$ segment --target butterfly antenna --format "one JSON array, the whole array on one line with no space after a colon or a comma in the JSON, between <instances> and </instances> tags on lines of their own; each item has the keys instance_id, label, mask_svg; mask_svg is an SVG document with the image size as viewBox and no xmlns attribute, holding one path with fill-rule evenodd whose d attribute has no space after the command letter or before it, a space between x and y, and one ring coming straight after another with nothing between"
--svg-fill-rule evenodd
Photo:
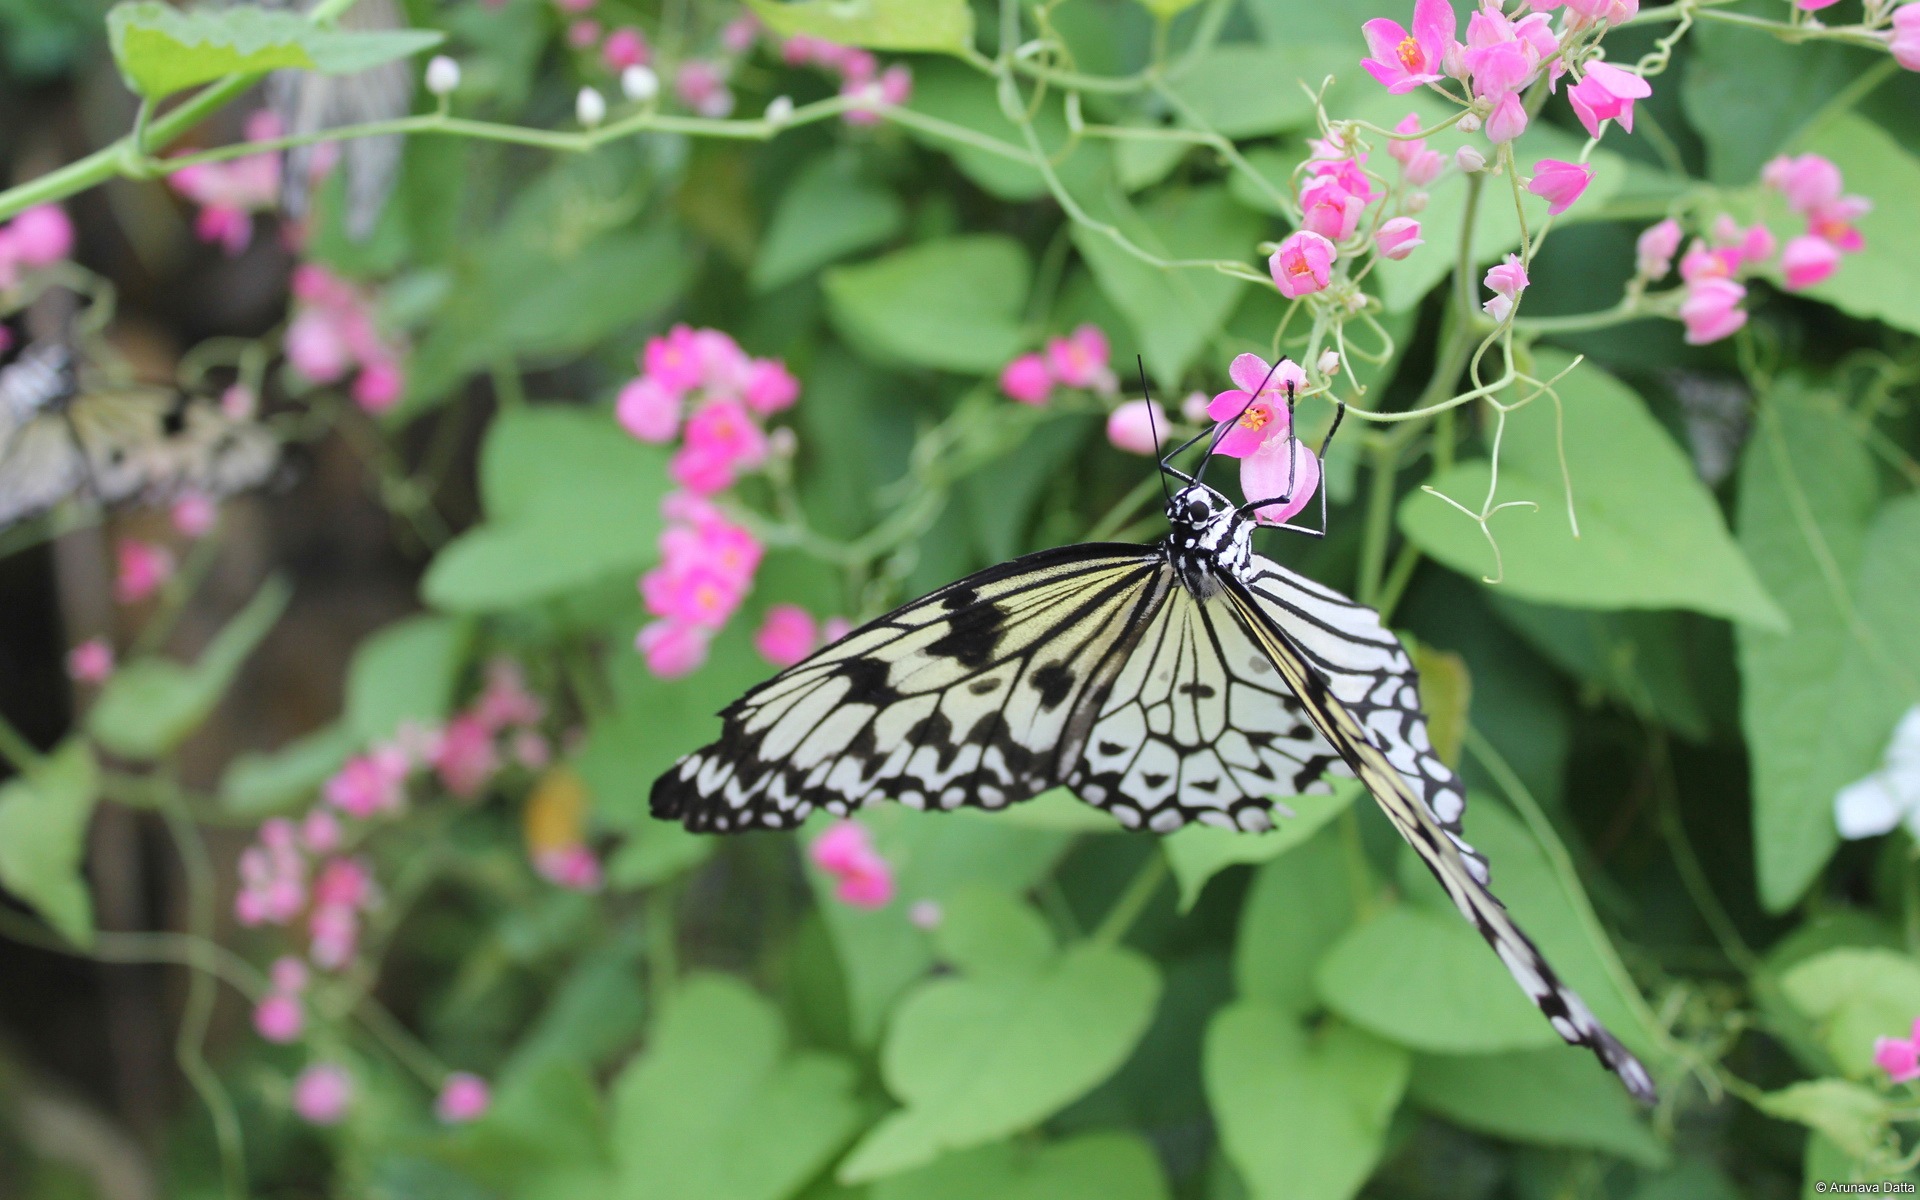
<instances>
[{"instance_id":1,"label":"butterfly antenna","mask_svg":"<svg viewBox=\"0 0 1920 1200\"><path fill-rule=\"evenodd\" d=\"M1160 441L1157 430L1157 423L1154 419L1154 411L1146 376L1145 376L1143 358L1136 354L1136 362L1139 372L1143 397L1146 402L1146 411L1153 443L1156 460L1160 459ZM1164 493L1170 507L1172 502L1171 494L1164 470L1157 470L1157 474L1162 484Z\"/></svg>"},{"instance_id":2,"label":"butterfly antenna","mask_svg":"<svg viewBox=\"0 0 1920 1200\"><path fill-rule=\"evenodd\" d=\"M1221 422L1217 427L1195 476L1196 484L1202 481L1207 466L1224 437L1256 401L1280 366L1291 360L1282 355L1270 368L1260 383L1230 421Z\"/></svg>"}]
</instances>

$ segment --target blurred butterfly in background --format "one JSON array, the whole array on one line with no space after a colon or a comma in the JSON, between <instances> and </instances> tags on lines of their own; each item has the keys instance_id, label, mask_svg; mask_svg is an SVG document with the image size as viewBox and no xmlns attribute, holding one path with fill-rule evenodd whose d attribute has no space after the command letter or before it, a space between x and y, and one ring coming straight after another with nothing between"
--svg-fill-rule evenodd
<instances>
[{"instance_id":1,"label":"blurred butterfly in background","mask_svg":"<svg viewBox=\"0 0 1920 1200\"><path fill-rule=\"evenodd\" d=\"M218 498L265 483L274 473L281 455L278 441L258 422L230 418L214 402L157 386L111 382L80 359L71 343L57 338L18 339L18 354L0 361L0 529L45 512L72 498L107 506L135 500L160 504L191 491Z\"/></svg>"},{"instance_id":2,"label":"blurred butterfly in background","mask_svg":"<svg viewBox=\"0 0 1920 1200\"><path fill-rule=\"evenodd\" d=\"M1464 789L1429 741L1412 660L1375 612L1252 551L1253 515L1292 496L1264 497L1238 507L1201 479L1229 421L1163 456L1160 469L1185 485L1166 495L1170 534L1158 545L1086 544L1043 551L979 572L872 621L752 690L723 711L720 740L683 758L653 785L651 811L697 832L792 828L818 809L844 818L870 800L889 797L915 809L1000 808L1063 785L1126 826L1165 834L1192 822L1262 832L1289 811L1270 797L1331 790L1326 775L1356 776L1564 1040L1590 1049L1644 1103L1656 1098L1650 1074L1559 978L1491 891L1487 861L1463 839ZM1173 457L1207 436L1214 438L1195 476L1169 465Z\"/></svg>"}]
</instances>

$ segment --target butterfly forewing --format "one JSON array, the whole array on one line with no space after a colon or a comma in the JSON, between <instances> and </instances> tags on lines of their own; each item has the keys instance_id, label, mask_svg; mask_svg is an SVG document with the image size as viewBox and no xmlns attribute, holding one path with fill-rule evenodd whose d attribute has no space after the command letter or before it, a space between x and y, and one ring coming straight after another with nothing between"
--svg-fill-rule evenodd
<instances>
[{"instance_id":1,"label":"butterfly forewing","mask_svg":"<svg viewBox=\"0 0 1920 1200\"><path fill-rule=\"evenodd\" d=\"M1310 719L1372 793L1392 823L1430 869L1461 913L1479 930L1519 984L1567 1043L1589 1047L1606 1067L1617 1074L1635 1096L1650 1103L1656 1094L1646 1068L1597 1020L1579 996L1563 984L1528 937L1512 921L1501 902L1486 888L1486 867L1456 833L1440 824L1412 783L1369 738L1368 727L1333 691L1287 628L1275 621L1247 587L1229 580L1220 595L1303 702Z\"/></svg>"},{"instance_id":2,"label":"butterfly forewing","mask_svg":"<svg viewBox=\"0 0 1920 1200\"><path fill-rule=\"evenodd\" d=\"M1162 558L1141 547L1089 545L1043 552L974 575L880 618L752 691L722 713L723 734L714 745L687 757L655 784L652 811L700 831L791 827L818 807L843 815L873 798L892 798L916 808L1001 807L1056 786L1079 755L1101 699L1173 585Z\"/></svg>"}]
</instances>

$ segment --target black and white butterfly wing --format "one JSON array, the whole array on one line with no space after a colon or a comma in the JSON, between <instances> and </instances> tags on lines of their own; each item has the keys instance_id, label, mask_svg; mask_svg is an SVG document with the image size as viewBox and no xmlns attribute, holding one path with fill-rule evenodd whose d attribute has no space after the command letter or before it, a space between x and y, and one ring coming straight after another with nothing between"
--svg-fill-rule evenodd
<instances>
[{"instance_id":1,"label":"black and white butterfly wing","mask_svg":"<svg viewBox=\"0 0 1920 1200\"><path fill-rule=\"evenodd\" d=\"M142 390L59 396L0 434L0 527L45 511L78 494L109 504L130 499L145 490L151 477L145 457L160 438L165 394Z\"/></svg>"},{"instance_id":2,"label":"black and white butterfly wing","mask_svg":"<svg viewBox=\"0 0 1920 1200\"><path fill-rule=\"evenodd\" d=\"M1321 672L1291 630L1303 628L1292 605L1281 605L1287 616L1278 618L1266 606L1279 603L1229 579L1219 597L1303 703L1306 715L1377 800L1386 815L1429 868L1461 913L1481 932L1525 992L1567 1043L1587 1047L1642 1101L1652 1103L1656 1093L1646 1068L1598 1021L1578 995L1565 985L1487 887L1486 864L1434 815L1423 793L1435 786L1457 794L1460 786L1447 768L1429 755L1419 758L1412 777L1424 781L1418 786L1370 737L1371 722L1383 710L1399 708L1398 694L1384 690L1394 674L1412 691L1413 675L1410 661L1403 672L1387 672L1378 690L1354 708L1334 693L1329 676ZM1278 581L1266 579L1264 592L1299 597L1298 576ZM1409 704L1418 713L1417 694ZM1350 605L1335 593L1331 599Z\"/></svg>"},{"instance_id":3,"label":"black and white butterfly wing","mask_svg":"<svg viewBox=\"0 0 1920 1200\"><path fill-rule=\"evenodd\" d=\"M684 758L653 785L651 811L700 832L793 827L818 807L843 816L871 799L894 799L917 809L1000 808L1058 785L1081 755L1102 698L1176 586L1161 554L1133 545L1081 545L1034 554L971 576L879 618L748 693L722 713L723 734L716 743Z\"/></svg>"}]
</instances>

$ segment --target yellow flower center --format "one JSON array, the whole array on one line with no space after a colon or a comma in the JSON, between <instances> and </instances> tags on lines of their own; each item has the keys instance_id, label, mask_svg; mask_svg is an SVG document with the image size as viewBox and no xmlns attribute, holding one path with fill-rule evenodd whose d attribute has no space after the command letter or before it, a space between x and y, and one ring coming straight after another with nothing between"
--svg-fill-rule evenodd
<instances>
[{"instance_id":1,"label":"yellow flower center","mask_svg":"<svg viewBox=\"0 0 1920 1200\"><path fill-rule=\"evenodd\" d=\"M1425 63L1424 51L1416 39L1409 35L1397 46L1397 57L1408 72L1418 73L1423 70Z\"/></svg>"},{"instance_id":2,"label":"yellow flower center","mask_svg":"<svg viewBox=\"0 0 1920 1200\"><path fill-rule=\"evenodd\" d=\"M1238 424L1242 427L1255 431L1261 430L1270 420L1270 414L1261 406L1255 405L1246 409L1239 418Z\"/></svg>"}]
</instances>

